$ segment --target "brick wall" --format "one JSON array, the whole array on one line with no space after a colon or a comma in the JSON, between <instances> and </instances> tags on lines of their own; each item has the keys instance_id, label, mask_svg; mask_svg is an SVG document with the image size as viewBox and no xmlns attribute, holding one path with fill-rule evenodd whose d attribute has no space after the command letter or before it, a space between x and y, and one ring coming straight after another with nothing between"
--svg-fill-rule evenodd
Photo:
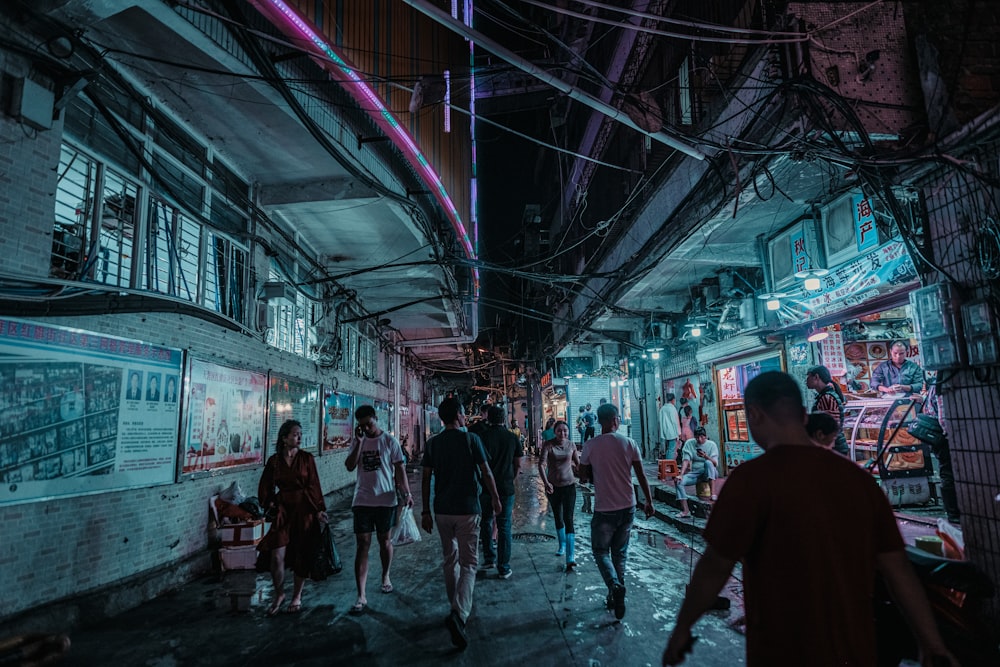
<instances>
[{"instance_id":1,"label":"brick wall","mask_svg":"<svg viewBox=\"0 0 1000 667\"><path fill-rule=\"evenodd\" d=\"M211 565L208 537L208 499L236 480L246 495L255 495L261 469L254 468L167 485L39 501L0 508L4 539L0 540L0 569L4 594L0 600L0 620L36 606L121 582L140 573L166 567L202 552L204 569ZM193 317L168 314L113 315L46 319L50 323L131 338L187 350L189 355L219 363L265 372L269 369L314 382L330 381L309 361L275 350L250 337L201 322ZM330 493L351 486L355 477L344 468L345 451L340 451L316 458L324 493ZM340 376L340 391L387 399L384 388L363 380Z\"/></svg>"},{"instance_id":2,"label":"brick wall","mask_svg":"<svg viewBox=\"0 0 1000 667\"><path fill-rule=\"evenodd\" d=\"M211 567L208 538L208 498L236 480L247 495L255 495L261 469L253 468L173 484L71 497L61 497L0 507L0 620L7 622L25 611L132 580L153 578L150 573L170 571L195 560L194 570ZM60 126L44 132L31 130L0 113L0 252L4 258L3 275L16 278L47 277L52 244L54 201L61 136ZM256 338L179 314L135 314L58 317L60 307L71 307L71 300L52 301L53 316L43 321L185 350L193 357L261 372L273 371L316 383L338 381L340 391L391 401L387 386L323 370L308 360L273 349ZM346 451L316 458L324 493L347 489L355 480L343 466ZM0 52L0 70L16 76L28 74L26 65ZM419 378L405 383L411 387L409 399L419 401L422 389ZM163 591L146 585L140 595L153 596ZM132 595L132 604L143 601Z\"/></svg>"},{"instance_id":3,"label":"brick wall","mask_svg":"<svg viewBox=\"0 0 1000 667\"><path fill-rule=\"evenodd\" d=\"M8 105L9 86L11 79L31 75L32 80L49 87L51 83L29 68L24 60L0 51L0 71L5 74L0 93L0 192L0 254L4 259L2 273L15 276L30 276L47 275L50 261L54 220L54 205L61 136L61 122L56 122L52 130L38 131L23 125L6 114Z\"/></svg>"}]
</instances>

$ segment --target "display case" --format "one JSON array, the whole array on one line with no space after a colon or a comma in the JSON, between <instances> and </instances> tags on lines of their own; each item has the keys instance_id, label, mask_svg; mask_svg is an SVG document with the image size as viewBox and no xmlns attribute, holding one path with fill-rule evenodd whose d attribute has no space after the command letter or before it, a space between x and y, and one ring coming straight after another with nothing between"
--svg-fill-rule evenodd
<instances>
[{"instance_id":1,"label":"display case","mask_svg":"<svg viewBox=\"0 0 1000 667\"><path fill-rule=\"evenodd\" d=\"M850 447L851 459L857 462L865 462L873 459L884 444L888 447L920 445L920 441L910 435L907 429L921 411L922 397L908 397L896 399L876 399L847 402L844 407L844 433ZM890 465L888 449L882 459L886 469Z\"/></svg>"},{"instance_id":2,"label":"display case","mask_svg":"<svg viewBox=\"0 0 1000 667\"><path fill-rule=\"evenodd\" d=\"M880 484L892 504L897 506L926 503L931 499L930 485L933 469L930 447L909 433L908 428L915 421L922 408L922 396L895 399L855 401L845 404L844 431L850 446L851 459L862 464L879 478Z\"/></svg>"}]
</instances>

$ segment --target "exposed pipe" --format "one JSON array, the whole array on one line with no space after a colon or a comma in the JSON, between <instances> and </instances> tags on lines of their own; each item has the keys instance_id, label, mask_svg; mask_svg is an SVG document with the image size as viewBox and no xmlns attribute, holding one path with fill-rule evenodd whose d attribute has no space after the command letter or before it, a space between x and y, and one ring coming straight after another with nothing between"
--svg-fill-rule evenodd
<instances>
[{"instance_id":1,"label":"exposed pipe","mask_svg":"<svg viewBox=\"0 0 1000 667\"><path fill-rule=\"evenodd\" d=\"M466 38L474 41L488 51L564 93L571 98L616 120L640 133L698 160L703 160L707 157L698 149L683 143L663 132L648 132L642 129L623 112L580 90L517 55L503 46L460 22L447 13L423 0L403 0L406 4Z\"/></svg>"}]
</instances>

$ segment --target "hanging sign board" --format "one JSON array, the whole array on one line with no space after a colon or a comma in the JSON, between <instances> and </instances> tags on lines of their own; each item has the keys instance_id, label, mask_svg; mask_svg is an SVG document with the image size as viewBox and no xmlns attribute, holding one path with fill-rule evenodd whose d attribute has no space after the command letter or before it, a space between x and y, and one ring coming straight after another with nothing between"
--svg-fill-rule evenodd
<instances>
[{"instance_id":1,"label":"hanging sign board","mask_svg":"<svg viewBox=\"0 0 1000 667\"><path fill-rule=\"evenodd\" d=\"M0 504L111 490L172 483L175 477L179 423L178 383L183 366L183 351L100 334L0 317L0 495Z\"/></svg>"},{"instance_id":2,"label":"hanging sign board","mask_svg":"<svg viewBox=\"0 0 1000 667\"><path fill-rule=\"evenodd\" d=\"M830 331L828 337L819 343L822 361L830 372L831 376L838 377L847 373L847 364L844 347L843 334L839 331Z\"/></svg>"},{"instance_id":3,"label":"hanging sign board","mask_svg":"<svg viewBox=\"0 0 1000 667\"><path fill-rule=\"evenodd\" d=\"M213 472L245 466L262 465L263 459L264 417L268 377L262 373L232 368L194 359L190 363L190 394L187 432L181 473Z\"/></svg>"}]
</instances>

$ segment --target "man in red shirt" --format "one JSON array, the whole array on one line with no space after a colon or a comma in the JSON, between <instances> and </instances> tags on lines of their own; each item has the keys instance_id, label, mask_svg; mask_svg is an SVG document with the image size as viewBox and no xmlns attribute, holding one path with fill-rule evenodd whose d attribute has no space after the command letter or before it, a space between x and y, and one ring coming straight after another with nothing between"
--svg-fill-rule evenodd
<instances>
[{"instance_id":1,"label":"man in red shirt","mask_svg":"<svg viewBox=\"0 0 1000 667\"><path fill-rule=\"evenodd\" d=\"M806 414L798 386L790 375L774 371L761 374L747 385L744 396L751 436L766 452L734 469L722 490L703 534L708 545L696 568L663 657L663 665L681 664L692 640L691 627L715 601L738 559L742 561L747 628L747 666L774 666L790 665L875 667L876 649L872 599L876 570L882 575L919 643L925 666L936 657L953 666L958 663L944 646L923 591L905 555L904 546L888 501L869 474L847 459L812 444L805 431Z\"/></svg>"}]
</instances>

